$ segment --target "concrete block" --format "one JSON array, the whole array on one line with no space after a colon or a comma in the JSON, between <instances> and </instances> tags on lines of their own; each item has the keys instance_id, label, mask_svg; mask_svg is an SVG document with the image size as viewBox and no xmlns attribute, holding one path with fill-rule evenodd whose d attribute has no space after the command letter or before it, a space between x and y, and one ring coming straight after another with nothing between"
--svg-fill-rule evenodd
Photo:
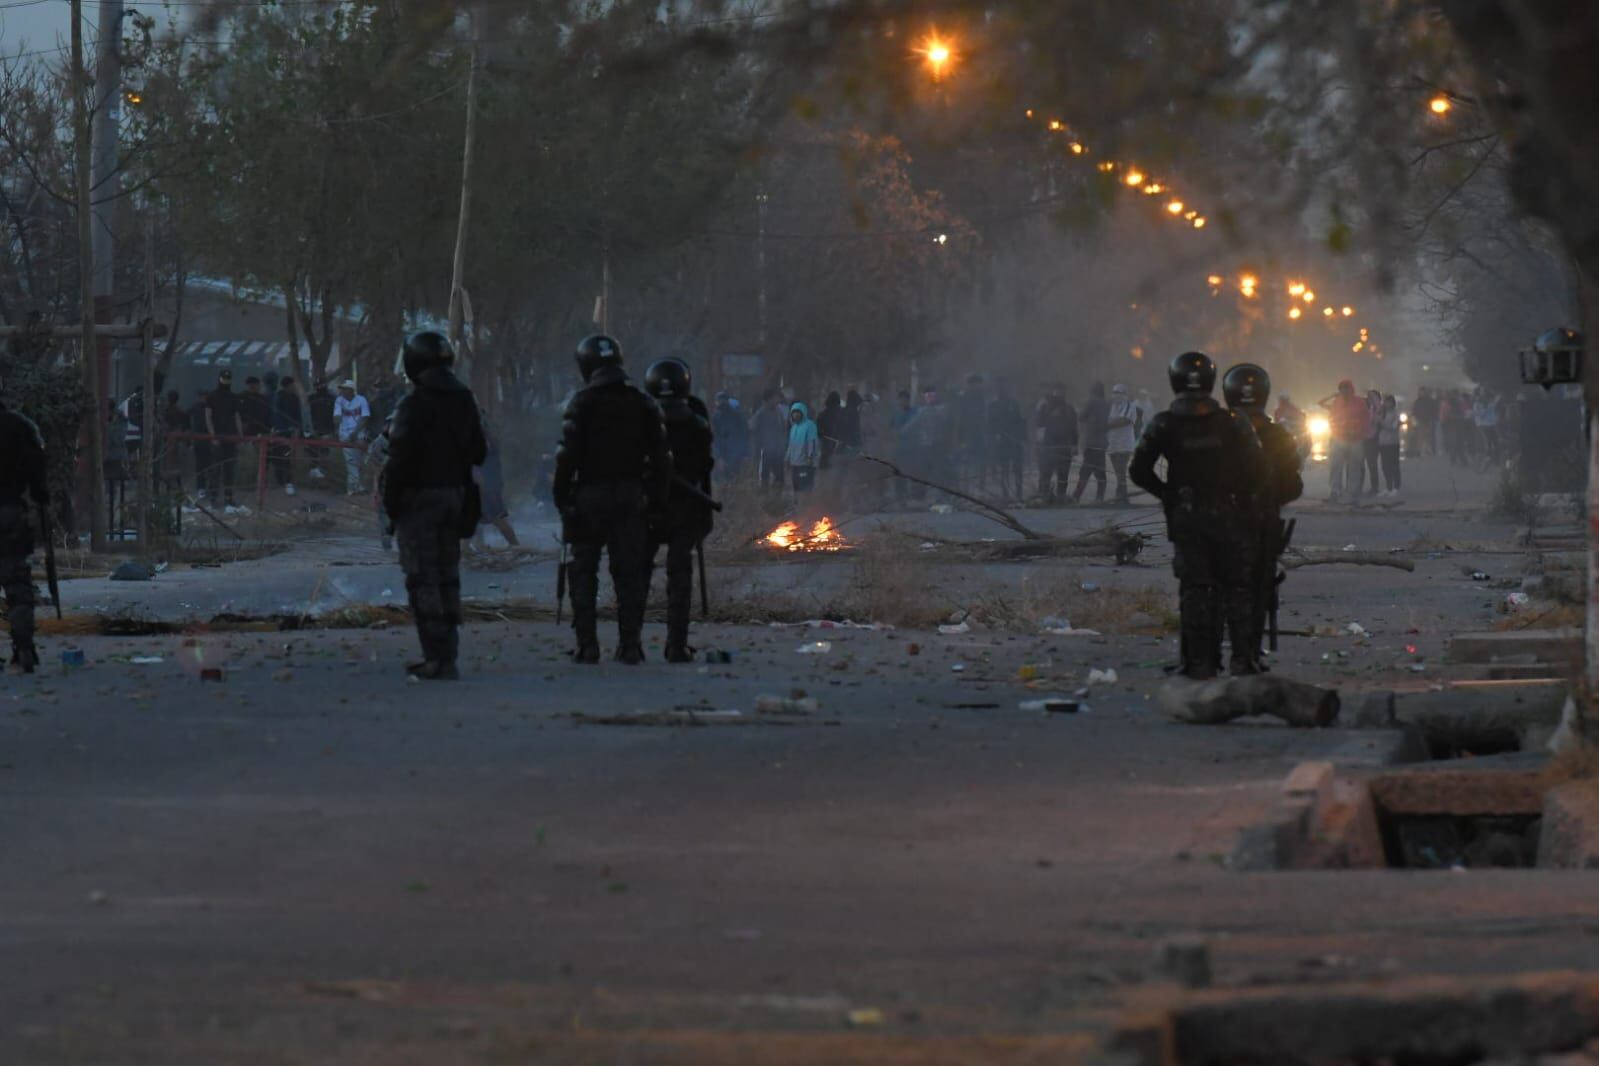
<instances>
[{"instance_id":1,"label":"concrete block","mask_svg":"<svg viewBox=\"0 0 1599 1066\"><path fill-rule=\"evenodd\" d=\"M1240 1062L1476 1062L1501 1056L1523 1056L1560 1052L1579 1047L1599 1030L1599 980L1590 974L1558 973L1499 979L1423 978L1404 982L1252 992L1198 992L1175 1013L1175 1061L1188 1066L1217 1066Z\"/></svg>"},{"instance_id":2,"label":"concrete block","mask_svg":"<svg viewBox=\"0 0 1599 1066\"><path fill-rule=\"evenodd\" d=\"M1371 781L1371 795L1385 812L1397 815L1447 815L1468 817L1497 814L1512 815L1538 815L1543 809L1543 785L1538 770L1472 770L1436 768L1424 765L1413 770L1380 775Z\"/></svg>"},{"instance_id":3,"label":"concrete block","mask_svg":"<svg viewBox=\"0 0 1599 1066\"><path fill-rule=\"evenodd\" d=\"M1551 789L1545 794L1538 853L1539 867L1567 869L1599 869L1599 780L1588 779L1568 782Z\"/></svg>"}]
</instances>

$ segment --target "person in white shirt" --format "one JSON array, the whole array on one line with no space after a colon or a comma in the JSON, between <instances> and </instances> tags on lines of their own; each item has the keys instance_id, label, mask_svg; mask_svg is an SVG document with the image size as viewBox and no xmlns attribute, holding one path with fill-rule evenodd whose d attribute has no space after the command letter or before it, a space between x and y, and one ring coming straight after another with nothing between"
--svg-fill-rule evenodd
<instances>
[{"instance_id":1,"label":"person in white shirt","mask_svg":"<svg viewBox=\"0 0 1599 1066\"><path fill-rule=\"evenodd\" d=\"M1128 465L1137 440L1138 425L1140 421L1138 406L1130 399L1128 388L1125 384L1115 384L1112 389L1107 421L1107 451L1116 483L1115 503L1126 504L1129 498L1127 480Z\"/></svg>"},{"instance_id":2,"label":"person in white shirt","mask_svg":"<svg viewBox=\"0 0 1599 1066\"><path fill-rule=\"evenodd\" d=\"M356 383L352 380L346 380L339 385L339 395L334 404L334 413L339 441L360 445L365 443L367 427L371 414L368 400L356 392ZM354 495L361 493L361 472L363 447L342 448L346 468L347 494Z\"/></svg>"}]
</instances>

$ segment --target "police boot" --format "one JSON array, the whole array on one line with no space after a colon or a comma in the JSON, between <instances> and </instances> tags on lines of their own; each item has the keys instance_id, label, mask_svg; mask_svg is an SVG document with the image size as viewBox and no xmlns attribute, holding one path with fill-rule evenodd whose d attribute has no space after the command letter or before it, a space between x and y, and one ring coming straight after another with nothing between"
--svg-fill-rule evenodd
<instances>
[{"instance_id":1,"label":"police boot","mask_svg":"<svg viewBox=\"0 0 1599 1066\"><path fill-rule=\"evenodd\" d=\"M1180 615L1182 658L1182 675L1194 680L1210 680L1216 676L1220 667L1220 613L1217 609L1215 587L1201 585L1187 585L1180 590Z\"/></svg>"},{"instance_id":2,"label":"police boot","mask_svg":"<svg viewBox=\"0 0 1599 1066\"><path fill-rule=\"evenodd\" d=\"M675 643L669 641L664 650L664 658L669 663L689 663L695 660L695 650L683 642Z\"/></svg>"},{"instance_id":3,"label":"police boot","mask_svg":"<svg viewBox=\"0 0 1599 1066\"><path fill-rule=\"evenodd\" d=\"M628 665L639 665L645 661L645 654L641 644L635 639L622 643L617 649L614 656L616 661Z\"/></svg>"},{"instance_id":4,"label":"police boot","mask_svg":"<svg viewBox=\"0 0 1599 1066\"><path fill-rule=\"evenodd\" d=\"M1249 587L1228 589L1226 593L1226 616L1228 633L1231 649L1229 672L1235 676L1255 675L1264 672L1259 659L1259 635L1256 627L1253 594Z\"/></svg>"},{"instance_id":5,"label":"police boot","mask_svg":"<svg viewBox=\"0 0 1599 1066\"><path fill-rule=\"evenodd\" d=\"M456 663L433 660L428 660L421 663L413 664L407 668L408 674L421 680L458 680L460 675Z\"/></svg>"},{"instance_id":6,"label":"police boot","mask_svg":"<svg viewBox=\"0 0 1599 1066\"><path fill-rule=\"evenodd\" d=\"M8 668L11 672L17 674L33 674L40 660L31 638L13 641L13 654Z\"/></svg>"}]
</instances>

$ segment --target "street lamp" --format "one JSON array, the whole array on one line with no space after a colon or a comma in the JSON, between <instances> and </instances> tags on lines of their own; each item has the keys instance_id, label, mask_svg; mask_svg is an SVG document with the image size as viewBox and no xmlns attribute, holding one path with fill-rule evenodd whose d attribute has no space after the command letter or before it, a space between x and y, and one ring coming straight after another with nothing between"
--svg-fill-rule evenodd
<instances>
[{"instance_id":1,"label":"street lamp","mask_svg":"<svg viewBox=\"0 0 1599 1066\"><path fill-rule=\"evenodd\" d=\"M923 41L921 47L915 50L922 55L929 71L935 81L941 80L955 61L956 55L953 44L940 37L935 29Z\"/></svg>"}]
</instances>

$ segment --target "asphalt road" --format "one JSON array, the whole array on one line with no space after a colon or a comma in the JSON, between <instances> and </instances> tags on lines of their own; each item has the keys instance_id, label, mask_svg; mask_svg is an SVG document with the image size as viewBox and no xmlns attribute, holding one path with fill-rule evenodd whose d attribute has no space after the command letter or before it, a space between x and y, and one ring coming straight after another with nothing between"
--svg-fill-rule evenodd
<instances>
[{"instance_id":1,"label":"asphalt road","mask_svg":"<svg viewBox=\"0 0 1599 1066\"><path fill-rule=\"evenodd\" d=\"M547 622L470 627L466 681L448 686L407 683L396 668L413 650L409 633L370 631L83 639L88 667L9 679L0 690L0 1061L8 1063L1069 1062L1152 981L1150 957L1161 940L1194 933L1210 942L1217 983L1231 987L1590 966L1599 955L1599 904L1590 875L1524 871L1237 873L1224 864L1238 830L1263 818L1288 771L1305 758L1379 762L1391 751L1392 735L1250 724L1214 729L1167 724L1149 703L1170 639L713 628L698 642L734 652L730 666L573 667L560 658L566 635ZM1442 551L1410 573L1326 568L1295 576L1307 615L1361 616L1371 632L1296 644L1289 669L1345 683L1406 677L1418 656L1433 671L1446 628L1490 623L1494 597ZM1318 542L1420 533L1497 550L1509 530L1452 516L1326 516ZM1036 667L1048 691L1078 688L1090 666L1118 666L1119 682L1091 690L1085 714L1024 712L1021 666ZM629 727L577 719L688 708L742 712L737 724ZM820 704L808 717L756 716L756 697L802 689ZM1102 572L1113 580L1164 581L1154 566ZM796 650L816 638L833 642L825 655ZM223 682L200 681L200 666L222 667Z\"/></svg>"}]
</instances>

